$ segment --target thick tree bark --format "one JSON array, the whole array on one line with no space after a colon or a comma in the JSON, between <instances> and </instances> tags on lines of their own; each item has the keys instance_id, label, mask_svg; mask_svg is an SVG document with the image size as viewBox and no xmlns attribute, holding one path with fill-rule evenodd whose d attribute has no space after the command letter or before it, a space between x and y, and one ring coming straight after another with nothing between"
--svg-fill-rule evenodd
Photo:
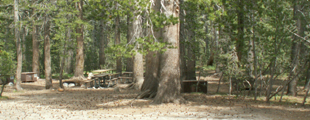
<instances>
[{"instance_id":1,"label":"thick tree bark","mask_svg":"<svg viewBox=\"0 0 310 120\"><path fill-rule=\"evenodd\" d=\"M76 38L77 44L76 52L77 50L76 57L76 65L75 70L74 77L83 78L84 78L83 71L84 73L84 53L83 51L84 47L83 30L83 24L80 24L76 29L76 33L78 34ZM77 6L76 6L79 12L78 16L79 18L79 19L83 20L83 0L81 0L75 4L77 4Z\"/></svg>"},{"instance_id":2,"label":"thick tree bark","mask_svg":"<svg viewBox=\"0 0 310 120\"><path fill-rule=\"evenodd\" d=\"M104 53L105 49L106 41L106 36L105 23L102 22L104 21L100 21L100 30L101 28L100 39L99 54L99 65L101 69L104 68L105 62L105 51Z\"/></svg>"},{"instance_id":3,"label":"thick tree bark","mask_svg":"<svg viewBox=\"0 0 310 120\"><path fill-rule=\"evenodd\" d=\"M21 80L22 64L22 53L21 44L20 35L19 26L20 28L18 21L19 23L19 0L14 0L14 15L15 31L15 35L17 51L17 60L16 77L16 86L15 86L17 90L22 90L21 84Z\"/></svg>"},{"instance_id":4,"label":"thick tree bark","mask_svg":"<svg viewBox=\"0 0 310 120\"><path fill-rule=\"evenodd\" d=\"M47 15L45 16L44 31L44 60L45 72L45 76L46 86L45 84L46 89L48 89L52 88L51 70L51 64L50 47L50 25L49 21L50 23L49 16Z\"/></svg>"},{"instance_id":5,"label":"thick tree bark","mask_svg":"<svg viewBox=\"0 0 310 120\"><path fill-rule=\"evenodd\" d=\"M148 51L148 53L145 58L146 58L146 64L145 79L141 88L142 93L137 97L139 98L154 98L157 93L158 86L159 80L158 82L159 70L159 57L158 52Z\"/></svg>"},{"instance_id":6,"label":"thick tree bark","mask_svg":"<svg viewBox=\"0 0 310 120\"><path fill-rule=\"evenodd\" d=\"M180 70L179 55L180 55L179 46L179 24L172 25L172 24L164 27L162 33L162 37L164 42L168 42L168 43L177 48L167 48L167 51L160 55L160 62L159 67L160 73L158 89L157 93L154 99L154 103L167 103L171 102L175 103L179 103L183 102L183 98L182 98L180 93L181 91ZM164 6L161 6L167 8L163 12L167 17L171 16L175 17L179 17L179 4L178 6L179 1L178 0L175 0L171 1L164 1ZM160 1L162 0L158 0L156 1Z\"/></svg>"},{"instance_id":7,"label":"thick tree bark","mask_svg":"<svg viewBox=\"0 0 310 120\"><path fill-rule=\"evenodd\" d=\"M33 22L32 40L32 48L33 54L32 58L33 56L32 61L32 71L36 73L38 77L40 76L39 63L40 65L39 60L39 54L40 56L39 49L39 41L37 39L37 26L36 26L34 21Z\"/></svg>"}]
</instances>

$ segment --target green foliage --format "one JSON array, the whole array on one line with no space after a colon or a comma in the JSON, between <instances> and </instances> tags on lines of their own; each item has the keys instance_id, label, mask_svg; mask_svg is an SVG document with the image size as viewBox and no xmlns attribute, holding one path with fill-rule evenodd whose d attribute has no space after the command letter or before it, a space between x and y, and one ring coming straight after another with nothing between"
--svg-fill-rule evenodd
<instances>
[{"instance_id":1,"label":"green foliage","mask_svg":"<svg viewBox=\"0 0 310 120\"><path fill-rule=\"evenodd\" d=\"M13 61L13 56L12 54L5 51L0 48L0 66L1 64L0 70L0 74L3 75L14 75L15 69L15 61Z\"/></svg>"}]
</instances>

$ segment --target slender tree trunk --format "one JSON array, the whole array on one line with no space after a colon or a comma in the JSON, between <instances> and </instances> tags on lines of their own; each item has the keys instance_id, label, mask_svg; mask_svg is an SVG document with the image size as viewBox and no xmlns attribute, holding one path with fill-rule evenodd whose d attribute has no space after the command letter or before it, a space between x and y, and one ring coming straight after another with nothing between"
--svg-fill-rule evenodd
<instances>
[{"instance_id":1,"label":"slender tree trunk","mask_svg":"<svg viewBox=\"0 0 310 120\"><path fill-rule=\"evenodd\" d=\"M253 29L253 38L252 43L253 49L254 63L254 77L255 75L254 82L255 93L254 97L255 96L254 98L256 101L257 97L257 92L258 82L258 78L259 76L257 74L257 69L258 63L256 53L255 39L255 35L254 28Z\"/></svg>"},{"instance_id":2,"label":"slender tree trunk","mask_svg":"<svg viewBox=\"0 0 310 120\"><path fill-rule=\"evenodd\" d=\"M133 29L132 26L132 15L131 17L130 12L128 12L127 15L127 44L129 44L133 43L132 40L132 35L131 33ZM126 69L126 71L131 71L129 72L133 71L133 57L129 57L131 58L127 58Z\"/></svg>"},{"instance_id":3,"label":"slender tree trunk","mask_svg":"<svg viewBox=\"0 0 310 120\"><path fill-rule=\"evenodd\" d=\"M65 57L63 57L66 53L67 50L65 48L62 54L60 68L59 82L59 84L60 88L64 88L62 80L63 76L63 70L65 61ZM64 45L64 49L66 46L66 42Z\"/></svg>"},{"instance_id":4,"label":"slender tree trunk","mask_svg":"<svg viewBox=\"0 0 310 120\"><path fill-rule=\"evenodd\" d=\"M115 43L116 45L120 44L120 18L118 14L117 17L115 19ZM117 57L116 62L116 68L117 72L121 73L122 71L122 61L121 57ZM115 3L116 10L120 9L118 7L118 3L116 2Z\"/></svg>"},{"instance_id":5,"label":"slender tree trunk","mask_svg":"<svg viewBox=\"0 0 310 120\"><path fill-rule=\"evenodd\" d=\"M310 71L310 63L307 70L307 73L309 74L307 74L305 82L305 87L304 88L305 90L310 88L309 81L310 83L310 73L309 75Z\"/></svg>"},{"instance_id":6,"label":"slender tree trunk","mask_svg":"<svg viewBox=\"0 0 310 120\"><path fill-rule=\"evenodd\" d=\"M215 44L214 47L211 47L212 50L211 53L208 63L210 61L212 64L215 60L216 66L215 72L217 73L220 73L221 72L220 67L220 63L217 59L219 58L219 55L218 55L220 52L219 41L219 37L218 33L216 29L216 25L214 25L213 35L213 39L214 43L212 44Z\"/></svg>"},{"instance_id":7,"label":"slender tree trunk","mask_svg":"<svg viewBox=\"0 0 310 120\"><path fill-rule=\"evenodd\" d=\"M46 89L48 89L52 88L52 84L51 71L51 63L50 46L50 22L49 17L47 14L44 19L45 19L44 30L44 58L45 72L45 76L46 86L45 84Z\"/></svg>"},{"instance_id":8,"label":"slender tree trunk","mask_svg":"<svg viewBox=\"0 0 310 120\"><path fill-rule=\"evenodd\" d=\"M277 56L276 56L278 53L278 49L280 45L278 45L278 36L275 36L275 40L274 45L275 46L274 53L275 56L274 59L271 59L270 72L269 87L267 91L266 98L266 102L269 102L270 101L270 97L273 86L274 80L275 78L274 77L276 70L276 66ZM278 26L276 26L276 33L278 30Z\"/></svg>"},{"instance_id":9,"label":"slender tree trunk","mask_svg":"<svg viewBox=\"0 0 310 120\"><path fill-rule=\"evenodd\" d=\"M102 22L104 21L100 21L100 29L102 29L100 35L100 39L99 54L99 64L100 68L104 68L105 62L105 54L104 50L105 52L106 42L106 36L107 38L106 34L105 23Z\"/></svg>"},{"instance_id":10,"label":"slender tree trunk","mask_svg":"<svg viewBox=\"0 0 310 120\"><path fill-rule=\"evenodd\" d=\"M74 77L84 78L83 71L84 73L84 53L83 51L84 47L83 30L83 24L80 24L76 29L76 33L78 34L76 38L77 43L77 47L76 51L77 49L76 58L76 65L75 70ZM83 0L80 0L80 1L76 3L76 6L79 12L78 17L81 20L83 20Z\"/></svg>"},{"instance_id":11,"label":"slender tree trunk","mask_svg":"<svg viewBox=\"0 0 310 120\"><path fill-rule=\"evenodd\" d=\"M19 0L14 0L14 15L15 31L15 35L17 51L17 60L16 77L16 86L15 86L17 90L22 90L21 84L21 80L22 64L22 53L21 44L20 35L19 26L20 28L19 19Z\"/></svg>"},{"instance_id":12,"label":"slender tree trunk","mask_svg":"<svg viewBox=\"0 0 310 120\"><path fill-rule=\"evenodd\" d=\"M26 63L28 62L27 60L26 53L27 49L26 44L26 32L25 27L28 27L25 25L21 25L20 33L21 37L22 54L22 60L24 64L22 67L22 70L27 71L28 71L28 67L30 65Z\"/></svg>"},{"instance_id":13,"label":"slender tree trunk","mask_svg":"<svg viewBox=\"0 0 310 120\"><path fill-rule=\"evenodd\" d=\"M33 54L32 58L33 56L32 63L32 71L36 73L38 77L40 76L39 63L40 65L39 60L39 54L40 56L39 47L39 41L37 39L37 26L35 25L35 21L33 21L33 25L32 38L32 48Z\"/></svg>"},{"instance_id":14,"label":"slender tree trunk","mask_svg":"<svg viewBox=\"0 0 310 120\"><path fill-rule=\"evenodd\" d=\"M139 43L135 43L135 49L136 53L133 59L133 78L135 82L135 89L140 90L142 90L141 89L144 79L143 72L144 74L143 63L143 55L137 50L141 49L141 45ZM137 15L139 11L136 10L134 14L137 14L134 17L133 21L131 23L132 28L130 33L133 40L134 43L138 38L143 37L142 19L142 17L141 15Z\"/></svg>"},{"instance_id":15,"label":"slender tree trunk","mask_svg":"<svg viewBox=\"0 0 310 120\"><path fill-rule=\"evenodd\" d=\"M288 76L291 77L295 74L296 74L296 68L297 70L299 59L298 61L299 57L298 59L299 55L299 50L298 52L299 46L301 44L297 43L293 43L292 46L292 51L291 55L292 65L291 69L294 71ZM296 78L290 78L293 80L289 83L288 87L287 94L294 96L298 95L297 94L297 85L298 79Z\"/></svg>"},{"instance_id":16,"label":"slender tree trunk","mask_svg":"<svg viewBox=\"0 0 310 120\"><path fill-rule=\"evenodd\" d=\"M301 46L300 42L293 42L291 50L291 55L292 69L294 69L294 70L290 76L290 77L296 74L296 69L298 69L299 60L300 54L300 46ZM296 25L298 33L299 36L303 37L304 35L304 31L302 23L302 18L300 17L303 17L300 12L302 12L302 7L303 6L299 5L299 0L296 0L294 4L294 16L296 20ZM288 88L287 94L295 96L297 96L297 86L298 78L292 78L292 82L289 83ZM298 41L299 37L295 36L294 38L295 40L293 41Z\"/></svg>"},{"instance_id":17,"label":"slender tree trunk","mask_svg":"<svg viewBox=\"0 0 310 120\"><path fill-rule=\"evenodd\" d=\"M134 62L133 60L134 64L133 71L133 76L135 83L135 89L137 90L141 90L141 89L144 79L143 72L144 74L143 63L143 57L141 53L137 52L135 56L134 57Z\"/></svg>"},{"instance_id":18,"label":"slender tree trunk","mask_svg":"<svg viewBox=\"0 0 310 120\"><path fill-rule=\"evenodd\" d=\"M183 102L183 98L182 98L180 93L181 91L180 70L180 66L179 59L180 55L179 44L179 24L172 25L172 24L164 27L162 33L162 37L164 42L168 42L168 43L177 48L167 48L167 51L160 55L160 65L159 69L160 73L158 91L154 99L154 103L169 103L167 102L179 103ZM178 0L174 0L172 1L166 1L163 3L165 8L167 9L162 12L168 17L171 16L175 17L179 17L179 4L178 6L179 1ZM156 0L160 2L162 0Z\"/></svg>"},{"instance_id":19,"label":"slender tree trunk","mask_svg":"<svg viewBox=\"0 0 310 120\"><path fill-rule=\"evenodd\" d=\"M193 19L196 19L193 13L193 11L189 10L188 9L186 16L186 21L188 25L188 40L189 44L187 46L187 55L188 59L186 64L187 66L186 71L187 69L187 73L186 78L188 80L196 80L196 73L195 75L196 68L195 70L196 63L195 48L196 50L195 41L195 29L194 25L195 20Z\"/></svg>"},{"instance_id":20,"label":"slender tree trunk","mask_svg":"<svg viewBox=\"0 0 310 120\"><path fill-rule=\"evenodd\" d=\"M306 90L306 95L305 93L304 99L302 103L303 107L305 105L307 97L309 93L310 87L308 87ZM308 81L306 85L307 86L309 86L310 85L310 81L309 83L310 79L309 77L308 80L305 81ZM310 74L309 70L307 73ZM310 65L310 64L309 63L309 65Z\"/></svg>"},{"instance_id":21,"label":"slender tree trunk","mask_svg":"<svg viewBox=\"0 0 310 120\"><path fill-rule=\"evenodd\" d=\"M73 47L71 43L72 43L71 32L71 28L69 27L67 27L67 32L68 30L67 34L67 38L69 45L68 43L66 47L69 49L67 49L68 51L68 57L66 57L66 62L65 64L66 68L65 69L66 73L73 73L73 69L72 62L73 64L72 60L74 52L73 51L71 48Z\"/></svg>"},{"instance_id":22,"label":"slender tree trunk","mask_svg":"<svg viewBox=\"0 0 310 120\"><path fill-rule=\"evenodd\" d=\"M242 59L242 54L244 47L244 37L243 39L244 33L244 9L243 11L244 4L244 0L238 0L238 14L237 12L238 16L237 14L238 18L238 36L237 40L236 44L237 43L236 47L237 51L238 59L240 62Z\"/></svg>"},{"instance_id":23,"label":"slender tree trunk","mask_svg":"<svg viewBox=\"0 0 310 120\"><path fill-rule=\"evenodd\" d=\"M179 31L180 39L179 45L180 47L180 68L181 80L182 80L186 79L187 71L186 67L185 52L185 25L184 21L185 15L183 7L185 7L184 4L184 0L180 0L180 18L179 16L180 24L180 33Z\"/></svg>"}]
</instances>

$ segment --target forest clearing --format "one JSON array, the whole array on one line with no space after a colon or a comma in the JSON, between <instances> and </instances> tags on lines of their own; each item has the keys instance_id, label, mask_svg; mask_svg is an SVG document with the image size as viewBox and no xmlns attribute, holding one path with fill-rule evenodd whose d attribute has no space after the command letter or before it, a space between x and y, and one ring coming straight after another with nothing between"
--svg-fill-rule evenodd
<instances>
[{"instance_id":1,"label":"forest clearing","mask_svg":"<svg viewBox=\"0 0 310 120\"><path fill-rule=\"evenodd\" d=\"M309 119L310 61L310 2L305 0L176 0L0 0L0 119L100 119L104 118L111 119L215 119Z\"/></svg>"},{"instance_id":2,"label":"forest clearing","mask_svg":"<svg viewBox=\"0 0 310 120\"><path fill-rule=\"evenodd\" d=\"M183 93L182 95L188 102L184 104L176 104L172 103L164 104L152 104L150 99L134 99L138 94L138 90L129 89L117 91L113 88L97 89L86 89L78 87L66 88L65 92L58 92L56 88L58 88L58 83L54 83L55 90L45 90L44 86L45 84L43 79L33 83L21 83L24 90L18 92L6 87L4 95L10 98L0 100L0 119L4 120L21 119L65 119L69 120L80 119L90 119L94 120L105 119L120 119L163 120L167 119L176 120L199 119L236 119L247 120L251 119L256 120L297 120L307 120L310 116L310 102L307 102L306 106L301 106L302 96L294 97L286 96L281 104L275 100L267 104L264 100L265 98L258 99L258 101L254 101L252 97L239 96L239 97L227 95L228 89L228 84L224 83L219 92L223 94L216 94L216 90L219 77L202 77L202 79L207 81L210 83L208 87L208 94L198 93Z\"/></svg>"}]
</instances>

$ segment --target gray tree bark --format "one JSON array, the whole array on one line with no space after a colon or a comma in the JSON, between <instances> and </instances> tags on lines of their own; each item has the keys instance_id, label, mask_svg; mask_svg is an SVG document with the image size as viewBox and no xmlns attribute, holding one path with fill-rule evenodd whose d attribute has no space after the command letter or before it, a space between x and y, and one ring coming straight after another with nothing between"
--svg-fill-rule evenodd
<instances>
[{"instance_id":1,"label":"gray tree bark","mask_svg":"<svg viewBox=\"0 0 310 120\"><path fill-rule=\"evenodd\" d=\"M17 51L17 60L16 77L16 82L15 86L17 90L22 90L21 84L21 80L22 64L22 51L21 47L20 32L19 27L20 29L20 24L18 23L19 21L19 0L14 0L14 15L15 31L15 35Z\"/></svg>"},{"instance_id":2,"label":"gray tree bark","mask_svg":"<svg viewBox=\"0 0 310 120\"><path fill-rule=\"evenodd\" d=\"M38 77L40 76L39 63L40 65L39 60L40 53L39 50L39 41L37 39L37 26L35 25L35 21L33 21L33 25L32 38L32 48L33 54L32 58L33 56L32 61L32 71L36 73Z\"/></svg>"},{"instance_id":3,"label":"gray tree bark","mask_svg":"<svg viewBox=\"0 0 310 120\"><path fill-rule=\"evenodd\" d=\"M132 42L135 44L135 50L136 54L134 55L133 62L133 78L135 82L135 89L140 90L142 86L144 79L143 72L144 74L143 63L143 55L137 50L141 49L141 45L138 43L136 43L136 39L143 37L142 19L142 15L139 15L138 12L140 11L135 10L134 12L135 16L133 16L133 20L130 25L132 28L130 33L132 38L129 38L133 40Z\"/></svg>"},{"instance_id":4,"label":"gray tree bark","mask_svg":"<svg viewBox=\"0 0 310 120\"><path fill-rule=\"evenodd\" d=\"M67 55L68 53L68 57L66 57L65 64L66 68L65 66L65 72L68 73L73 73L73 69L72 62L73 64L72 59L73 61L72 57L74 53L72 49L70 49L71 48L73 47L72 44L69 44L73 41L71 37L71 28L69 27L66 28L68 29L67 32L68 30L67 34L67 38L69 45L68 43L66 47L68 48L70 48L66 50L68 51Z\"/></svg>"},{"instance_id":5,"label":"gray tree bark","mask_svg":"<svg viewBox=\"0 0 310 120\"><path fill-rule=\"evenodd\" d=\"M84 53L83 51L84 47L83 30L83 24L80 24L76 29L76 33L78 33L77 38L76 36L77 45L76 52L77 50L76 57L76 65L75 70L74 77L83 78L84 78L83 71L84 73ZM79 12L78 14L78 18L82 20L83 20L83 0L80 0L80 1L76 3L76 7Z\"/></svg>"},{"instance_id":6,"label":"gray tree bark","mask_svg":"<svg viewBox=\"0 0 310 120\"><path fill-rule=\"evenodd\" d=\"M46 15L44 19L45 19L44 22L44 58L45 74L45 81L46 83L45 88L48 89L52 88L52 84L51 71L51 63L50 46L50 19L48 15Z\"/></svg>"}]
</instances>

